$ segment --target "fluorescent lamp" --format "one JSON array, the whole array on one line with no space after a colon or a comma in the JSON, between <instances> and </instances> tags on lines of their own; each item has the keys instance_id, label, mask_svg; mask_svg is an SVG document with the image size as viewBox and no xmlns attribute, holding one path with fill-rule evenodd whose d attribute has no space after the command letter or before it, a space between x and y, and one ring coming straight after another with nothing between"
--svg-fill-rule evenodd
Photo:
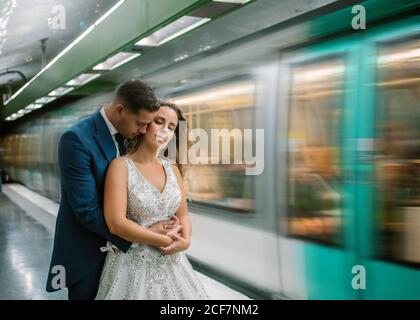
<instances>
[{"instance_id":1,"label":"fluorescent lamp","mask_svg":"<svg viewBox=\"0 0 420 320\"><path fill-rule=\"evenodd\" d=\"M220 2L231 3L244 4L250 1L251 0L213 0L213 2Z\"/></svg>"},{"instance_id":2,"label":"fluorescent lamp","mask_svg":"<svg viewBox=\"0 0 420 320\"><path fill-rule=\"evenodd\" d=\"M56 97L62 96L71 91L74 90L74 87L60 87L52 91L47 95L50 96L58 96Z\"/></svg>"},{"instance_id":3,"label":"fluorescent lamp","mask_svg":"<svg viewBox=\"0 0 420 320\"><path fill-rule=\"evenodd\" d=\"M67 86L80 86L85 84L95 79L101 75L102 74L95 74L85 73L78 76L66 83Z\"/></svg>"},{"instance_id":4,"label":"fluorescent lamp","mask_svg":"<svg viewBox=\"0 0 420 320\"><path fill-rule=\"evenodd\" d=\"M49 97L48 96L40 98L35 101L35 104L46 104L56 99L56 97Z\"/></svg>"},{"instance_id":5,"label":"fluorescent lamp","mask_svg":"<svg viewBox=\"0 0 420 320\"><path fill-rule=\"evenodd\" d=\"M32 104L28 105L25 109L29 110L33 110L41 108L43 105L41 104Z\"/></svg>"},{"instance_id":6,"label":"fluorescent lamp","mask_svg":"<svg viewBox=\"0 0 420 320\"><path fill-rule=\"evenodd\" d=\"M142 46L158 46L163 44L190 31L211 20L210 18L205 18L189 16L184 16L167 25L159 30L135 43L135 45Z\"/></svg>"},{"instance_id":7,"label":"fluorescent lamp","mask_svg":"<svg viewBox=\"0 0 420 320\"><path fill-rule=\"evenodd\" d=\"M93 68L93 70L112 70L136 58L140 56L142 54L138 53L120 52L104 61L104 62L100 63Z\"/></svg>"},{"instance_id":8,"label":"fluorescent lamp","mask_svg":"<svg viewBox=\"0 0 420 320\"><path fill-rule=\"evenodd\" d=\"M8 121L12 121L17 119L21 117L22 116L24 115L22 114L15 113L13 114L6 119L6 120L9 119Z\"/></svg>"}]
</instances>

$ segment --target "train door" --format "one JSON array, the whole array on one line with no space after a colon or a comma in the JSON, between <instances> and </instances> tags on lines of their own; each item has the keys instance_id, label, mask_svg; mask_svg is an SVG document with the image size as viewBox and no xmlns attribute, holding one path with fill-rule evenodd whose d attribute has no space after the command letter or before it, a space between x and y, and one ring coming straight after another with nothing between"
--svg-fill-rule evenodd
<instances>
[{"instance_id":1,"label":"train door","mask_svg":"<svg viewBox=\"0 0 420 320\"><path fill-rule=\"evenodd\" d=\"M363 143L359 149L358 168L357 202L359 250L362 264L366 273L366 287L362 295L368 299L420 299L420 70L420 18L416 18L385 26L367 33L360 48L361 69L360 74L361 83L358 110L359 118L358 125L359 137Z\"/></svg>"},{"instance_id":2,"label":"train door","mask_svg":"<svg viewBox=\"0 0 420 320\"><path fill-rule=\"evenodd\" d=\"M357 105L356 92L359 43L356 38L348 37L344 39L313 46L287 54L282 59L278 116L277 188L280 237L280 260L284 295L294 298L313 299L360 299L360 293L352 287L353 276L352 271L358 264L355 231L356 216L354 147L356 131L356 109Z\"/></svg>"}]
</instances>

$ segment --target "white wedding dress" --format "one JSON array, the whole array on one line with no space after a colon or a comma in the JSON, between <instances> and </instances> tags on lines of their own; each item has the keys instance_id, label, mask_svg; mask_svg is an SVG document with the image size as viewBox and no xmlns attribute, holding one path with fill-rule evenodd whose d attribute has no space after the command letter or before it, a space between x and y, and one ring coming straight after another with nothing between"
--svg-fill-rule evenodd
<instances>
[{"instance_id":1,"label":"white wedding dress","mask_svg":"<svg viewBox=\"0 0 420 320\"><path fill-rule=\"evenodd\" d=\"M163 299L184 299L188 300L197 299L209 299L209 295L195 273L184 252L173 254L163 254L156 248L152 246L139 244L133 244L127 252L115 252L111 248L111 244L107 243L108 250L100 281L96 299L100 300L115 299L143 300L150 299L158 300ZM146 228L159 221L166 219L175 214L181 202L181 193L176 178L168 159L160 158L166 173L166 183L162 193L146 179L142 175L132 160L127 157L120 157L126 161L128 169L128 192L127 217Z\"/></svg>"}]
</instances>

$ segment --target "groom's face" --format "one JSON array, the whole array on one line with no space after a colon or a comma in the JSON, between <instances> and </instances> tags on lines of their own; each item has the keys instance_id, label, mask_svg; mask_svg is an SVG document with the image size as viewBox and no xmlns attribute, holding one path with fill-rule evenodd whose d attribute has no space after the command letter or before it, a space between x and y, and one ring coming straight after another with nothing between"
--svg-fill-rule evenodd
<instances>
[{"instance_id":1,"label":"groom's face","mask_svg":"<svg viewBox=\"0 0 420 320\"><path fill-rule=\"evenodd\" d=\"M146 133L147 127L153 120L157 113L158 112L150 112L146 110L142 109L137 113L133 113L126 108L121 109L119 125L117 129L121 135L127 138L131 139L137 136L137 135Z\"/></svg>"}]
</instances>

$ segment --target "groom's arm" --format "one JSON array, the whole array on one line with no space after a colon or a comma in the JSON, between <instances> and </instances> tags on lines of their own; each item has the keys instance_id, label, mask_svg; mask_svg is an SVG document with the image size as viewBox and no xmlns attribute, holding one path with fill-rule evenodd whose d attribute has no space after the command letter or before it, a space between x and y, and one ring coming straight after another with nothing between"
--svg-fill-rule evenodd
<instances>
[{"instance_id":1,"label":"groom's arm","mask_svg":"<svg viewBox=\"0 0 420 320\"><path fill-rule=\"evenodd\" d=\"M93 170L89 153L79 137L75 132L70 130L64 133L60 140L58 153L59 159L61 181L63 188L63 192L67 198L70 206L77 219L82 226L91 231L100 235L109 240L120 249L126 252L130 246L131 243L110 233L105 221L103 211L103 206L99 199L96 183L93 174Z\"/></svg>"}]
</instances>

